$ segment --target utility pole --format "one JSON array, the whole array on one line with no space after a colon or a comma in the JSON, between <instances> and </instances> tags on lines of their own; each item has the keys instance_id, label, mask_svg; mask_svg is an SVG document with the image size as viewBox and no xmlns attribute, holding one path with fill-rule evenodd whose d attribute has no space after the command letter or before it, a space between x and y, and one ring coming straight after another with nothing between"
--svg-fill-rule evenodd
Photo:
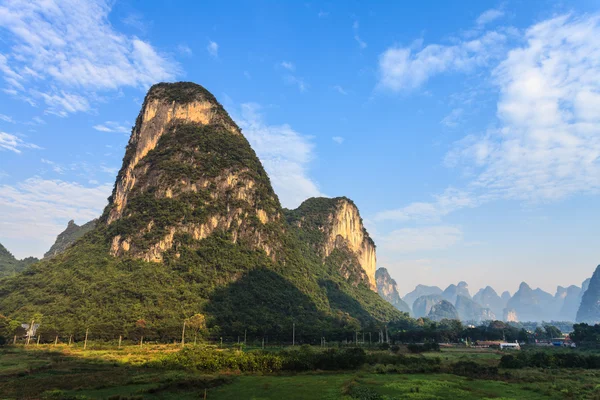
<instances>
[{"instance_id":1,"label":"utility pole","mask_svg":"<svg viewBox=\"0 0 600 400\"><path fill-rule=\"evenodd\" d=\"M29 345L32 333L33 331L34 321L33 319L27 333L27 338L26 345Z\"/></svg>"},{"instance_id":2,"label":"utility pole","mask_svg":"<svg viewBox=\"0 0 600 400\"><path fill-rule=\"evenodd\" d=\"M88 338L89 328L86 328L86 331L84 343L84 350L85 350L87 346L87 342Z\"/></svg>"},{"instance_id":3,"label":"utility pole","mask_svg":"<svg viewBox=\"0 0 600 400\"><path fill-rule=\"evenodd\" d=\"M293 346L295 346L295 321L293 324Z\"/></svg>"},{"instance_id":4,"label":"utility pole","mask_svg":"<svg viewBox=\"0 0 600 400\"><path fill-rule=\"evenodd\" d=\"M185 333L186 321L184 320L182 332L182 336L181 345L183 348L185 345Z\"/></svg>"},{"instance_id":5,"label":"utility pole","mask_svg":"<svg viewBox=\"0 0 600 400\"><path fill-rule=\"evenodd\" d=\"M122 348L121 347L122 339L122 335L119 336L118 349Z\"/></svg>"}]
</instances>

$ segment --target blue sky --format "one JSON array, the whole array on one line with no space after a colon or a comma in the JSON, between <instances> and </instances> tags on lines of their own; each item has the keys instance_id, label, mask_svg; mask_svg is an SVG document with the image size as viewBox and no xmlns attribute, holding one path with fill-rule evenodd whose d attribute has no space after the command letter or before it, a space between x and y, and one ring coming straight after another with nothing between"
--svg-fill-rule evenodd
<instances>
[{"instance_id":1,"label":"blue sky","mask_svg":"<svg viewBox=\"0 0 600 400\"><path fill-rule=\"evenodd\" d=\"M70 218L81 224L99 215L112 188L130 132L148 86L159 81L189 80L203 85L219 99L242 128L264 164L284 206L292 208L311 195L348 196L356 202L378 247L378 265L387 267L405 294L418 283L440 285L468 281L472 293L485 285L514 292L522 280L553 293L558 285L581 284L600 262L598 197L600 184L600 11L596 1L418 2L279 2L271 1L223 2L103 1L50 0L38 3L4 0L0 2L0 241L18 257L43 255Z\"/></svg>"}]
</instances>

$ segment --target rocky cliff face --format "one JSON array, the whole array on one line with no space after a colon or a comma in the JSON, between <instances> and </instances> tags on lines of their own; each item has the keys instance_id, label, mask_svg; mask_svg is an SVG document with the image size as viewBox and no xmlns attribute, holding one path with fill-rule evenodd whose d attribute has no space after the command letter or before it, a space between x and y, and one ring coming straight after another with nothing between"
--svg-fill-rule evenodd
<instances>
[{"instance_id":1,"label":"rocky cliff face","mask_svg":"<svg viewBox=\"0 0 600 400\"><path fill-rule=\"evenodd\" d=\"M69 221L66 229L58 235L56 241L49 250L49 251L44 254L44 259L53 257L63 252L77 240L90 231L96 226L97 220L92 220L81 226L77 225L73 220Z\"/></svg>"},{"instance_id":2,"label":"rocky cliff face","mask_svg":"<svg viewBox=\"0 0 600 400\"><path fill-rule=\"evenodd\" d=\"M392 279L388 272L386 268L379 268L376 272L376 278L377 290L380 296L384 299L390 303L400 311L410 313L410 309L408 305L401 299L397 289L397 285L394 279Z\"/></svg>"},{"instance_id":3,"label":"rocky cliff face","mask_svg":"<svg viewBox=\"0 0 600 400\"><path fill-rule=\"evenodd\" d=\"M352 275L358 274L362 275L361 280L369 286L373 291L377 291L375 275L376 265L376 250L375 245L364 226L357 207L352 201L344 197L332 198L311 198L302 203L298 209L286 211L286 220L292 225L300 229L304 237L325 260L337 250L350 254L356 261L360 267L361 271L354 271L347 269L339 271L348 278Z\"/></svg>"},{"instance_id":4,"label":"rocky cliff face","mask_svg":"<svg viewBox=\"0 0 600 400\"><path fill-rule=\"evenodd\" d=\"M583 322L591 324L596 324L600 323L600 264L595 271L589 282L589 285L582 297L582 301L576 316L576 322Z\"/></svg>"},{"instance_id":5,"label":"rocky cliff face","mask_svg":"<svg viewBox=\"0 0 600 400\"><path fill-rule=\"evenodd\" d=\"M576 315L580 304L581 288L575 285L572 285L566 288L559 286L555 295L556 307L557 313L555 319L561 321L575 321Z\"/></svg>"},{"instance_id":6,"label":"rocky cliff face","mask_svg":"<svg viewBox=\"0 0 600 400\"><path fill-rule=\"evenodd\" d=\"M413 303L420 297L430 295L440 295L444 292L439 287L435 286L430 286L418 284L414 290L406 294L403 299L406 303L412 307Z\"/></svg>"},{"instance_id":7,"label":"rocky cliff face","mask_svg":"<svg viewBox=\"0 0 600 400\"><path fill-rule=\"evenodd\" d=\"M108 226L111 239L111 253L116 256L125 255L159 263L166 252L189 240L202 240L217 231L230 233L233 242L242 241L274 258L277 245L269 233L268 224L280 224L281 207L263 167L240 130L213 96L200 86L189 83L159 84L152 87L147 95L131 136L112 196L101 220Z\"/></svg>"}]
</instances>

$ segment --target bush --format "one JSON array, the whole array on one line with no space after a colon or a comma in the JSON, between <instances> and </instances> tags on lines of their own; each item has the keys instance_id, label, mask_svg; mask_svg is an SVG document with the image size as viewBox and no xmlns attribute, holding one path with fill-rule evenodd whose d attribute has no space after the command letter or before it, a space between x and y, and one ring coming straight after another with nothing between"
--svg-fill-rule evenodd
<instances>
[{"instance_id":1,"label":"bush","mask_svg":"<svg viewBox=\"0 0 600 400\"><path fill-rule=\"evenodd\" d=\"M439 352L440 350L439 344L434 342L429 342L421 345L419 344L411 344L407 345L408 350L412 353L416 354L431 351L435 351Z\"/></svg>"},{"instance_id":2,"label":"bush","mask_svg":"<svg viewBox=\"0 0 600 400\"><path fill-rule=\"evenodd\" d=\"M499 364L501 368L516 369L529 367L542 368L571 368L594 369L600 369L600 354L584 354L572 352L549 352L541 351L531 352L523 351L516 355L504 355Z\"/></svg>"},{"instance_id":3,"label":"bush","mask_svg":"<svg viewBox=\"0 0 600 400\"><path fill-rule=\"evenodd\" d=\"M470 377L477 378L486 378L496 376L498 373L498 367L488 367L472 361L460 361L451 365L450 369L453 374L457 375Z\"/></svg>"}]
</instances>

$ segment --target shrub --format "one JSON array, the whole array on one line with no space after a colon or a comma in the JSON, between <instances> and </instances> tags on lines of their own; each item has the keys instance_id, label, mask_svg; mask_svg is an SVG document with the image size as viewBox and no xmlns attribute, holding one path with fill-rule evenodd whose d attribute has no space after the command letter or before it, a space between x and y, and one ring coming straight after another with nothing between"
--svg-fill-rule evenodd
<instances>
[{"instance_id":1,"label":"shrub","mask_svg":"<svg viewBox=\"0 0 600 400\"><path fill-rule=\"evenodd\" d=\"M419 344L410 344L407 346L408 350L412 353L417 353L415 354L431 351L435 351L439 352L440 350L439 344L434 342L427 342L429 343Z\"/></svg>"}]
</instances>

